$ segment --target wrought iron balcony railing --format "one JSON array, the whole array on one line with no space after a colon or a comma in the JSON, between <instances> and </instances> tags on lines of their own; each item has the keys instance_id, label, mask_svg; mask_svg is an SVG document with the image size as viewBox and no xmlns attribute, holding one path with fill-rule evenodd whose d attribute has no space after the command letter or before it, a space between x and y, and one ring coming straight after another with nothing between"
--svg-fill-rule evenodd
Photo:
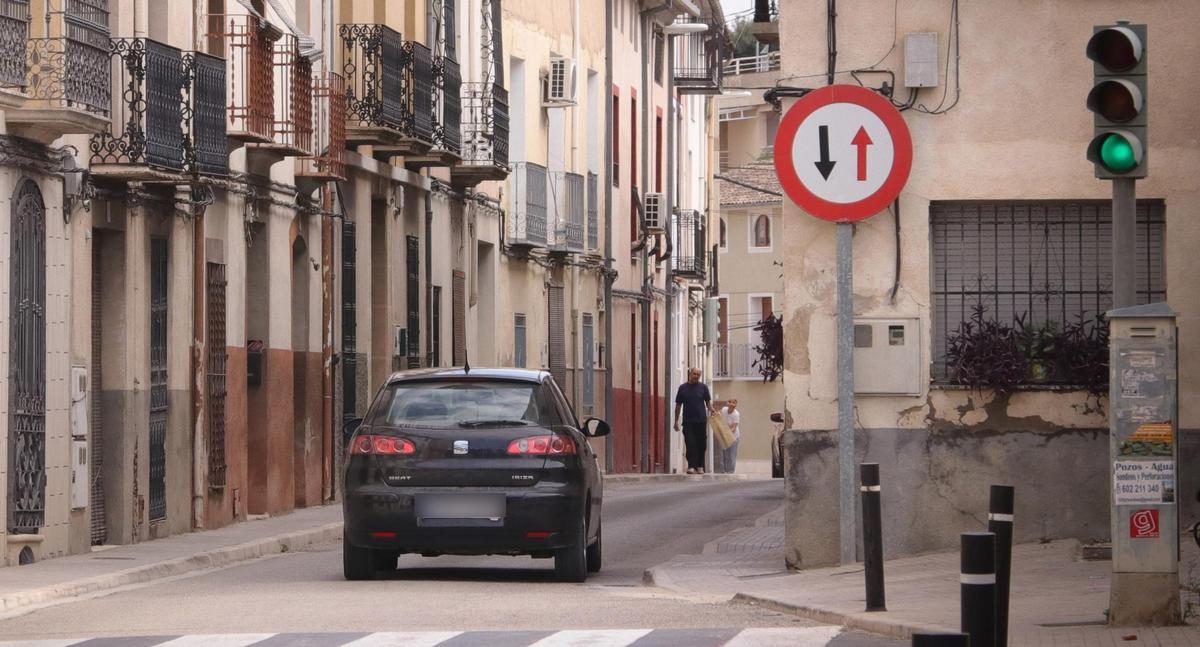
<instances>
[{"instance_id":1,"label":"wrought iron balcony railing","mask_svg":"<svg viewBox=\"0 0 1200 647\"><path fill-rule=\"evenodd\" d=\"M676 37L674 84L681 94L719 94L722 90L722 74L726 43L724 23L709 17L704 20L710 25L706 32L688 34Z\"/></svg>"},{"instance_id":2,"label":"wrought iron balcony railing","mask_svg":"<svg viewBox=\"0 0 1200 647\"><path fill-rule=\"evenodd\" d=\"M29 0L0 0L0 87L18 88L25 85L27 68L26 51L29 36Z\"/></svg>"},{"instance_id":3,"label":"wrought iron balcony railing","mask_svg":"<svg viewBox=\"0 0 1200 647\"><path fill-rule=\"evenodd\" d=\"M321 181L342 180L346 178L345 164L346 142L346 92L343 76L332 72L323 72L314 77L313 89L314 150L312 155L299 158L296 172L297 176L314 178Z\"/></svg>"},{"instance_id":4,"label":"wrought iron balcony railing","mask_svg":"<svg viewBox=\"0 0 1200 647\"><path fill-rule=\"evenodd\" d=\"M111 39L115 101L111 122L103 132L93 137L90 144L91 162L97 173L129 177L153 176L157 172L223 174L228 171L224 110L225 88L225 61L202 53L182 52L177 48L145 38ZM146 167L139 170L130 168L106 169L106 164L127 167Z\"/></svg>"},{"instance_id":5,"label":"wrought iron balcony railing","mask_svg":"<svg viewBox=\"0 0 1200 647\"><path fill-rule=\"evenodd\" d=\"M585 180L582 175L568 172L551 172L549 178L550 204L553 210L553 235L549 248L554 251L572 253L580 253L584 252L585 214Z\"/></svg>"},{"instance_id":6,"label":"wrought iron balcony railing","mask_svg":"<svg viewBox=\"0 0 1200 647\"><path fill-rule=\"evenodd\" d=\"M546 218L547 214L547 172L544 166L528 162L517 162L514 166L514 189L512 196L511 218L507 227L509 242L512 246L535 247L545 247L547 242Z\"/></svg>"},{"instance_id":7,"label":"wrought iron balcony railing","mask_svg":"<svg viewBox=\"0 0 1200 647\"><path fill-rule=\"evenodd\" d=\"M313 75L311 61L301 55L297 38L291 34L281 34L274 44L273 55L273 88L274 92L272 138L267 147L291 155L309 155L313 149Z\"/></svg>"},{"instance_id":8,"label":"wrought iron balcony railing","mask_svg":"<svg viewBox=\"0 0 1200 647\"><path fill-rule=\"evenodd\" d=\"M39 109L72 109L107 118L110 106L109 42L107 0L63 0L63 11L46 14L60 19L36 23L30 22L29 3L21 0L0 0L0 86L17 91L27 97L25 107Z\"/></svg>"},{"instance_id":9,"label":"wrought iron balcony railing","mask_svg":"<svg viewBox=\"0 0 1200 647\"><path fill-rule=\"evenodd\" d=\"M240 141L268 144L274 141L276 118L275 57L276 43L284 36L279 30L253 15L234 14L230 15L209 15L209 24L218 31L209 34L210 38L219 38L227 57L227 132L229 137Z\"/></svg>"},{"instance_id":10,"label":"wrought iron balcony railing","mask_svg":"<svg viewBox=\"0 0 1200 647\"><path fill-rule=\"evenodd\" d=\"M462 119L462 85L460 66L452 57L440 56L435 59L433 71L434 93L433 97L435 101L433 143L435 149L459 155L462 147L461 123Z\"/></svg>"},{"instance_id":11,"label":"wrought iron balcony railing","mask_svg":"<svg viewBox=\"0 0 1200 647\"><path fill-rule=\"evenodd\" d=\"M347 139L395 147L401 154L423 152L433 145L434 126L433 103L433 58L429 48L421 43L402 40L400 34L386 25L372 24L346 24L339 27L343 50L343 69L347 89Z\"/></svg>"},{"instance_id":12,"label":"wrought iron balcony railing","mask_svg":"<svg viewBox=\"0 0 1200 647\"><path fill-rule=\"evenodd\" d=\"M507 168L509 157L509 111L507 90L498 84L472 82L463 84L464 111L463 124L463 165Z\"/></svg>"},{"instance_id":13,"label":"wrought iron balcony railing","mask_svg":"<svg viewBox=\"0 0 1200 647\"><path fill-rule=\"evenodd\" d=\"M692 209L686 209L680 211L676 218L676 233L675 274L682 277L702 281L706 278L706 263L708 250L705 223L702 212Z\"/></svg>"}]
</instances>

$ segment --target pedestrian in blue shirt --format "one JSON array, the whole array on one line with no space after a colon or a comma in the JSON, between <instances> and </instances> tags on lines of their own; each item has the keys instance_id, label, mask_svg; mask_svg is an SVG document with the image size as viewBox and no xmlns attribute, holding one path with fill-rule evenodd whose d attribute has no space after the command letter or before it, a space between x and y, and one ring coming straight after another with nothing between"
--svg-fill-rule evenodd
<instances>
[{"instance_id":1,"label":"pedestrian in blue shirt","mask_svg":"<svg viewBox=\"0 0 1200 647\"><path fill-rule=\"evenodd\" d=\"M700 382L701 372L696 368L690 368L687 382L679 386L675 400L675 430L680 430L681 422L688 466L687 474L703 474L707 444L707 418L713 412L710 393L706 385Z\"/></svg>"}]
</instances>

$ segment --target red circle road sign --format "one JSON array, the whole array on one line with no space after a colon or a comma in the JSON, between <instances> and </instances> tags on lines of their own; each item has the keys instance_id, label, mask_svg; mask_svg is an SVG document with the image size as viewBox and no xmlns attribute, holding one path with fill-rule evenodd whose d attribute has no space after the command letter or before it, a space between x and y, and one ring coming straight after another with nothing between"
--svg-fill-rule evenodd
<instances>
[{"instance_id":1,"label":"red circle road sign","mask_svg":"<svg viewBox=\"0 0 1200 647\"><path fill-rule=\"evenodd\" d=\"M782 118L775 141L774 160L777 175L787 195L799 206L814 217L836 222L853 222L875 215L896 199L908 179L912 163L912 139L904 119L889 101L872 90L853 85L832 85L812 91L797 101Z\"/></svg>"}]
</instances>

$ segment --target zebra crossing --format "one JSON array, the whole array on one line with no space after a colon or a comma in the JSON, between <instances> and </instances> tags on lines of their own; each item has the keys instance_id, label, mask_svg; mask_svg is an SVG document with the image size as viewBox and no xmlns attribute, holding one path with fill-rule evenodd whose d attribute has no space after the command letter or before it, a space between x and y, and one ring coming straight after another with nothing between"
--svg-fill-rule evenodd
<instances>
[{"instance_id":1,"label":"zebra crossing","mask_svg":"<svg viewBox=\"0 0 1200 647\"><path fill-rule=\"evenodd\" d=\"M347 633L295 633L213 634L74 638L70 639L13 641L0 638L0 647L486 647L816 647L884 644L871 639L866 643L858 642L862 637L843 633L839 626L795 628L693 629L623 629L532 631L462 631Z\"/></svg>"}]
</instances>

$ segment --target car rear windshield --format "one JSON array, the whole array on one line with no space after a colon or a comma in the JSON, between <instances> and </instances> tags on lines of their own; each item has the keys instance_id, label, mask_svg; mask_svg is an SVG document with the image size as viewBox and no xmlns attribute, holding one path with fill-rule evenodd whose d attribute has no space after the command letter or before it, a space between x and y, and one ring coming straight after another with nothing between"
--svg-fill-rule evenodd
<instances>
[{"instance_id":1,"label":"car rear windshield","mask_svg":"<svg viewBox=\"0 0 1200 647\"><path fill-rule=\"evenodd\" d=\"M531 382L496 380L441 380L404 382L391 385L382 393L380 405L370 424L401 427L438 428L487 428L542 425L548 421L547 406L539 395L539 385Z\"/></svg>"}]
</instances>

